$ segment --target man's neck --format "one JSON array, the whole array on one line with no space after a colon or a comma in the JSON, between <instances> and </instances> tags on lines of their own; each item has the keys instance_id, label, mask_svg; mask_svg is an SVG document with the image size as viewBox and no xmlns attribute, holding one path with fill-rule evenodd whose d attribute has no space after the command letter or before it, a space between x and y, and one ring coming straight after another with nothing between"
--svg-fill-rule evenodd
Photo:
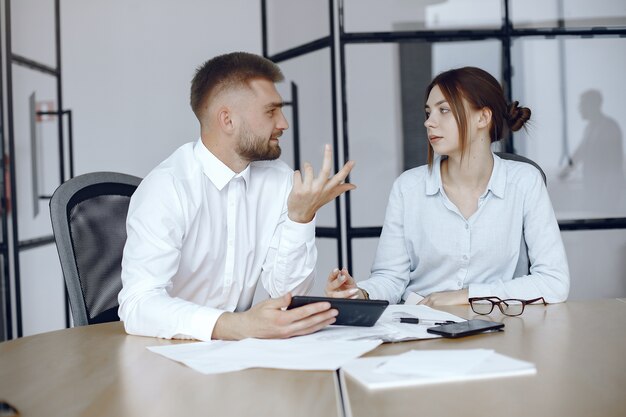
<instances>
[{"instance_id":1,"label":"man's neck","mask_svg":"<svg viewBox=\"0 0 626 417\"><path fill-rule=\"evenodd\" d=\"M250 161L241 158L233 148L233 147L228 144L228 138L218 138L207 133L201 133L201 139L203 144L211 153L235 173L239 173L245 170L248 165L249 165Z\"/></svg>"}]
</instances>

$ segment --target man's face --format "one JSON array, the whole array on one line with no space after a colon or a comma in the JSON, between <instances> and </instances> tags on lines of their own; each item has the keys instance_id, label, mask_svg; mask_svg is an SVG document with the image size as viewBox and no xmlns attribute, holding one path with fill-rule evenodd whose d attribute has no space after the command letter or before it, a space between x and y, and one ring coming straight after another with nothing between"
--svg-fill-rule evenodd
<instances>
[{"instance_id":1,"label":"man's face","mask_svg":"<svg viewBox=\"0 0 626 417\"><path fill-rule=\"evenodd\" d=\"M247 100L243 114L240 122L236 152L242 158L249 161L277 159L282 154L278 139L287 128L288 124L282 112L283 102L272 81L261 79L250 81L251 94Z\"/></svg>"}]
</instances>

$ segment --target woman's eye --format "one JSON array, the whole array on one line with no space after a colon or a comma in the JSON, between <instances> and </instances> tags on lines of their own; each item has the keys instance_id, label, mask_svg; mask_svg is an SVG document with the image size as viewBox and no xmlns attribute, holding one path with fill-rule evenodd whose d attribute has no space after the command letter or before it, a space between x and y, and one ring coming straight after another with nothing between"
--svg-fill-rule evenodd
<instances>
[{"instance_id":1,"label":"woman's eye","mask_svg":"<svg viewBox=\"0 0 626 417\"><path fill-rule=\"evenodd\" d=\"M430 115L429 111L428 113L427 111L425 114L425 119L428 119Z\"/></svg>"},{"instance_id":2,"label":"woman's eye","mask_svg":"<svg viewBox=\"0 0 626 417\"><path fill-rule=\"evenodd\" d=\"M444 114L449 112L450 110L446 108L442 108L444 107L440 108L441 113L443 113Z\"/></svg>"}]
</instances>

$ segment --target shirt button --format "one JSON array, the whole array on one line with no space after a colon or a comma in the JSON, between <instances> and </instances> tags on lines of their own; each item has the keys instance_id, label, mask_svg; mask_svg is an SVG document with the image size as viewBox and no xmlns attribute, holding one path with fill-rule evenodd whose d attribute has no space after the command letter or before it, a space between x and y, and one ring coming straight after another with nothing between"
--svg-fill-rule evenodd
<instances>
[{"instance_id":1,"label":"shirt button","mask_svg":"<svg viewBox=\"0 0 626 417\"><path fill-rule=\"evenodd\" d=\"M469 230L469 226L467 223L465 226L466 231L467 230Z\"/></svg>"},{"instance_id":2,"label":"shirt button","mask_svg":"<svg viewBox=\"0 0 626 417\"><path fill-rule=\"evenodd\" d=\"M458 281L457 284L459 287L462 287L462 282L460 281Z\"/></svg>"},{"instance_id":3,"label":"shirt button","mask_svg":"<svg viewBox=\"0 0 626 417\"><path fill-rule=\"evenodd\" d=\"M467 255L463 255L463 260L467 260L468 258L468 256Z\"/></svg>"}]
</instances>

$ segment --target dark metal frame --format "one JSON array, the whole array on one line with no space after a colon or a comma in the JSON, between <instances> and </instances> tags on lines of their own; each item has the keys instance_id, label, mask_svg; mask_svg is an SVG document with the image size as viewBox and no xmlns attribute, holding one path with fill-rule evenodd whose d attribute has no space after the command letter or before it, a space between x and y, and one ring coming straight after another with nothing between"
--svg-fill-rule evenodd
<instances>
[{"instance_id":1,"label":"dark metal frame","mask_svg":"<svg viewBox=\"0 0 626 417\"><path fill-rule=\"evenodd\" d=\"M22 321L21 291L20 272L20 261L19 256L21 251L30 249L53 243L54 239L52 235L20 241L18 230L18 216L17 203L15 145L13 110L13 102L12 65L16 64L56 78L57 111L37 112L41 115L57 115L58 128L59 176L60 183L73 176L72 114L70 110L63 110L61 58L60 5L60 0L54 0L54 8L56 59L56 69L38 62L14 53L12 49L11 36L11 0L5 0L5 18L6 78L6 96L7 124L6 137L8 141L8 152L9 163L2 153L0 165L5 173L8 164L9 181L11 189L9 197L11 202L11 233L9 237L8 214L6 210L6 188L2 187L0 193L2 204L2 241L0 245L0 255L2 259L5 290L5 307L6 337L10 339L14 338L10 272L13 268L13 280L15 288L16 337L23 336ZM66 176L63 115L68 115L68 145L69 177ZM70 327L70 314L67 293L65 291L65 318L66 326ZM5 132L3 128L0 144L0 149L5 149ZM50 196L40 196L41 199L48 199ZM3 99L5 91L0 91Z\"/></svg>"},{"instance_id":2,"label":"dark metal frame","mask_svg":"<svg viewBox=\"0 0 626 417\"><path fill-rule=\"evenodd\" d=\"M276 63L278 63L302 56L328 47L331 59L330 72L331 70L331 85L333 137L333 148L338 150L338 127L336 98L337 96L337 83L335 75L336 68L335 49L334 8L333 0L328 0L330 28L330 35L274 55L269 55L267 38L267 0L261 0L262 51L264 56ZM335 199L335 207L336 227L316 227L316 237L337 239L337 255L340 266L343 258L342 251L343 240L341 230L341 203L340 199ZM299 135L294 134L294 150L297 149L298 154L294 156L294 161L295 169L299 168L301 162L299 152ZM338 152L334 152L333 157L334 171L339 170L339 157Z\"/></svg>"},{"instance_id":3,"label":"dark metal frame","mask_svg":"<svg viewBox=\"0 0 626 417\"><path fill-rule=\"evenodd\" d=\"M600 27L567 29L561 21L558 28L515 29L512 25L509 8L509 0L502 0L504 13L502 25L499 29L422 31L362 32L347 33L344 29L344 11L343 0L336 0L339 17L339 32L338 36L339 52L340 94L342 110L343 155L345 161L349 161L349 143L347 114L345 46L349 44L368 43L431 42L478 41L489 39L496 39L502 41L502 75L506 97L511 101L512 70L511 49L513 39L532 37L554 38L573 37L615 37L626 38L626 28L610 28ZM331 70L333 106L333 125L334 129L333 146L337 150L338 140L336 105L337 89L335 53L335 40L337 36L334 27L334 0L329 0L330 35L273 55L269 54L267 40L267 19L266 0L261 0L262 36L263 55L277 63L329 47L331 55ZM352 227L351 216L350 191L345 196L346 205L347 267L352 271L352 240L359 238L378 238L383 227ZM606 219L583 219L558 221L561 231L578 230L619 229L626 228L626 218L610 218ZM336 238L338 242L338 265L343 265L341 226L341 210L340 199L335 202L337 227L333 228L316 228L318 237ZM505 152L514 153L513 139L511 135L505 145ZM338 153L335 152L335 170L339 167Z\"/></svg>"}]
</instances>

